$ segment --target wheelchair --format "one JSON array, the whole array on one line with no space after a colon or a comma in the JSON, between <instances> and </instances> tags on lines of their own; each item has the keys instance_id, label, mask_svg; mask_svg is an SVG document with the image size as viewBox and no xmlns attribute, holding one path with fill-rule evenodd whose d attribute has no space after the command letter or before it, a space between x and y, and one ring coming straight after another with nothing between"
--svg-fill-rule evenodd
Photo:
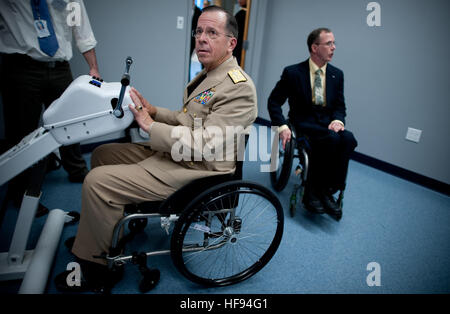
<instances>
[{"instance_id":1,"label":"wheelchair","mask_svg":"<svg viewBox=\"0 0 450 314\"><path fill-rule=\"evenodd\" d=\"M224 286L238 283L251 277L263 268L275 254L282 238L284 222L283 209L276 195L265 187L255 183L242 180L242 161L237 161L235 174L213 176L197 179L182 187L165 200L126 205L124 211L124 216L115 226L110 251L106 256L109 272L117 271L127 263L137 264L143 277L139 285L139 290L143 293L148 292L157 284L160 274L157 269L150 269L146 266L148 257L169 254L177 270L188 279L198 284L206 286ZM170 241L170 249L148 252L136 252L128 255L124 254L125 244L146 228L149 218L161 218L161 227L169 233L170 224L174 223ZM129 232L123 236L127 224ZM109 290L113 287L105 287Z\"/></svg>"},{"instance_id":2,"label":"wheelchair","mask_svg":"<svg viewBox=\"0 0 450 314\"><path fill-rule=\"evenodd\" d=\"M284 190L291 176L292 170L294 163L294 158L298 158L298 163L295 168L295 176L299 181L294 184L289 200L289 208L290 216L294 218L298 203L302 204L303 202L304 191L308 177L308 170L310 161L309 156L311 149L306 136L297 132L291 123L287 120L287 124L292 133L291 140L287 142L283 150L281 138L273 142L272 150L278 151L278 157L275 170L270 172L271 184L275 191L280 192ZM333 218L338 221L342 218L342 213L345 185L342 189L333 191L333 194L339 192L336 202L341 210L340 214L332 215Z\"/></svg>"}]
</instances>

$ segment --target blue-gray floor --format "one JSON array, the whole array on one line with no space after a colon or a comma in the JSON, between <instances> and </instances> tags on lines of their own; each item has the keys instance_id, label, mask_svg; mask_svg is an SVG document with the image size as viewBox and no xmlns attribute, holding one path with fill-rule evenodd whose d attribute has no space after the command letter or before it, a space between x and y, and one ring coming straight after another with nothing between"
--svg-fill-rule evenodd
<instances>
[{"instance_id":1,"label":"blue-gray floor","mask_svg":"<svg viewBox=\"0 0 450 314\"><path fill-rule=\"evenodd\" d=\"M325 215L317 216L299 208L294 218L290 217L288 208L290 192L295 176L291 177L288 187L278 195L284 207L285 227L282 242L276 254L265 268L247 281L232 286L220 288L205 288L190 282L177 272L169 256L152 257L148 264L161 270L161 281L149 294L190 294L194 293L211 294L261 294L336 293L450 293L450 198L446 196L356 162L350 161L342 220L338 222ZM70 183L63 169L48 174L43 188L42 203L51 209L60 208L66 211L80 211L81 184ZM53 283L54 276L64 270L73 257L64 246L64 240L76 234L77 225L64 228L46 292L58 293ZM129 250L145 247L167 248L170 240L156 220L151 222L146 232L138 237ZM139 293L138 286L141 275L134 265L126 265L124 279L113 288L113 293ZM17 209L10 205L0 230L0 251L7 252L17 215ZM270 187L269 174L260 172L260 163L246 161L244 165L244 178ZM380 265L380 286L368 286L366 279L373 269L368 270L367 265L374 261ZM35 219L29 249L33 248L46 217ZM0 293L17 293L20 281L0 282Z\"/></svg>"}]
</instances>

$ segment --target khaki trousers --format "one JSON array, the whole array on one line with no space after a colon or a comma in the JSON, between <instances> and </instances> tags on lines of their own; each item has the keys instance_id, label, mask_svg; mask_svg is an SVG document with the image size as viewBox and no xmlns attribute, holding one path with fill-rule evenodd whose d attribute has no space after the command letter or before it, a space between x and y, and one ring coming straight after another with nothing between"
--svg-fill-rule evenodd
<instances>
[{"instance_id":1,"label":"khaki trousers","mask_svg":"<svg viewBox=\"0 0 450 314\"><path fill-rule=\"evenodd\" d=\"M82 189L82 206L79 226L72 252L81 259L106 265L106 260L92 257L109 251L111 244L114 227L123 216L124 205L134 203L163 200L175 191L175 188L163 183L146 170L136 163L147 158L154 154L152 150L141 145L128 144L109 144L103 145L94 150L91 159L91 170L86 177Z\"/></svg>"}]
</instances>

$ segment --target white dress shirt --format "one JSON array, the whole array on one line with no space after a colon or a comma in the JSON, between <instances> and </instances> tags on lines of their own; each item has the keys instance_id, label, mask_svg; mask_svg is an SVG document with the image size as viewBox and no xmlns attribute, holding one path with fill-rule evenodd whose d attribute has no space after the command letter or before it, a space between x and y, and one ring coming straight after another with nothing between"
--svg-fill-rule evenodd
<instances>
[{"instance_id":1,"label":"white dress shirt","mask_svg":"<svg viewBox=\"0 0 450 314\"><path fill-rule=\"evenodd\" d=\"M37 32L34 26L34 19L30 0L0 0L0 52L10 54L14 53L25 54L39 61L68 61L73 57L72 46L72 41L74 38L79 51L83 53L94 48L97 42L92 31L88 16L84 5L83 0L72 0L69 2L75 2L79 4L81 20L79 26L70 26L67 20L68 15L74 15L74 11L67 10L67 5L70 0L41 0L47 2L59 48L52 58L40 50Z\"/></svg>"}]
</instances>

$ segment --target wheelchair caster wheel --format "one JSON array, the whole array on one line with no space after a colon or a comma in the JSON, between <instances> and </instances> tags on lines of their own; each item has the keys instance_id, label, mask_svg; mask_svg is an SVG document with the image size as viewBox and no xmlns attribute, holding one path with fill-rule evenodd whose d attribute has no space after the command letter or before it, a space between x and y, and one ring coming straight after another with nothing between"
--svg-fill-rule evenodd
<instances>
[{"instance_id":1,"label":"wheelchair caster wheel","mask_svg":"<svg viewBox=\"0 0 450 314\"><path fill-rule=\"evenodd\" d=\"M295 216L296 209L295 206L296 205L290 204L289 210L290 212L290 216L293 217Z\"/></svg>"},{"instance_id":2,"label":"wheelchair caster wheel","mask_svg":"<svg viewBox=\"0 0 450 314\"><path fill-rule=\"evenodd\" d=\"M160 279L160 271L157 269L152 269L150 270L149 270L143 274L143 277L139 285L139 289L141 293L145 293L151 290L156 286Z\"/></svg>"}]
</instances>

